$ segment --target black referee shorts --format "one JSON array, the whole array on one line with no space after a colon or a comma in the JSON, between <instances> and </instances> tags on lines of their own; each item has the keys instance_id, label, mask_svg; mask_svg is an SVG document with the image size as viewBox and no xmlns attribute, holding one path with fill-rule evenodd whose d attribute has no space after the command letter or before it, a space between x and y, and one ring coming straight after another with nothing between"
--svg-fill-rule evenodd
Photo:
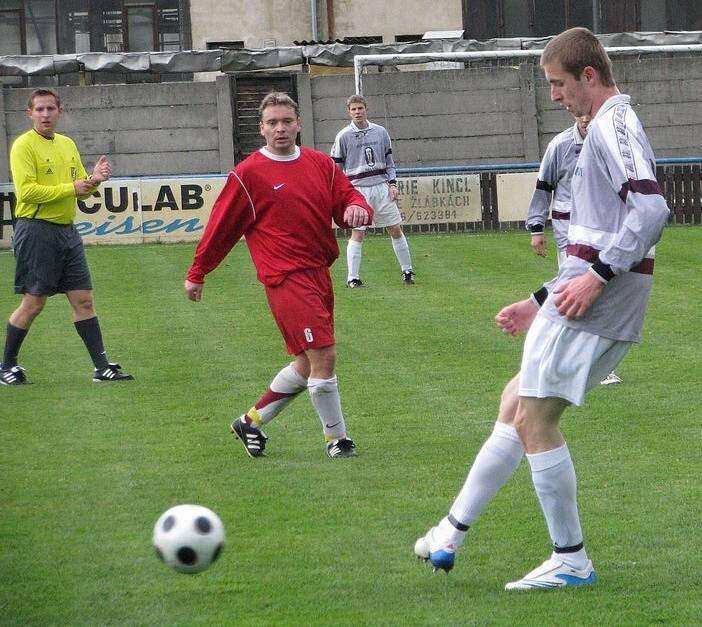
<instances>
[{"instance_id":1,"label":"black referee shorts","mask_svg":"<svg viewBox=\"0 0 702 627\"><path fill-rule=\"evenodd\" d=\"M26 293L38 296L48 296L74 290L91 290L92 285L82 240L73 224L62 225L35 219L18 218L15 224L13 239L13 245L16 263L14 292L18 294Z\"/></svg>"}]
</instances>

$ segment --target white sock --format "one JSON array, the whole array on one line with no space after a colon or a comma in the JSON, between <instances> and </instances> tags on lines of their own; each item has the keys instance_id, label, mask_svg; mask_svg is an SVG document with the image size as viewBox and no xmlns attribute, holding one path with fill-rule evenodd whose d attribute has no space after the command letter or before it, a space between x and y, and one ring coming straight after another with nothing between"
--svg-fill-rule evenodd
<instances>
[{"instance_id":1,"label":"white sock","mask_svg":"<svg viewBox=\"0 0 702 627\"><path fill-rule=\"evenodd\" d=\"M292 364L288 364L275 376L268 389L254 406L245 414L258 426L265 424L274 418L302 391L307 388L307 380L299 374Z\"/></svg>"},{"instance_id":2,"label":"white sock","mask_svg":"<svg viewBox=\"0 0 702 627\"><path fill-rule=\"evenodd\" d=\"M325 436L328 442L346 435L346 431L344 419L341 407L336 374L333 378L325 379L310 378L308 381L308 390L313 404L319 416Z\"/></svg>"},{"instance_id":3,"label":"white sock","mask_svg":"<svg viewBox=\"0 0 702 627\"><path fill-rule=\"evenodd\" d=\"M479 516L485 507L514 472L523 458L524 450L522 443L514 427L497 421L493 431L477 454L463 486L452 506L448 516L441 521L439 528L442 537L454 542L459 546L463 543L467 529Z\"/></svg>"},{"instance_id":4,"label":"white sock","mask_svg":"<svg viewBox=\"0 0 702 627\"><path fill-rule=\"evenodd\" d=\"M347 247L347 269L348 267L347 281L360 278L360 269L362 257L362 243L352 239L349 239Z\"/></svg>"},{"instance_id":5,"label":"white sock","mask_svg":"<svg viewBox=\"0 0 702 627\"><path fill-rule=\"evenodd\" d=\"M583 536L579 519L576 496L577 489L575 471L567 444L549 451L526 455L532 471L533 483L542 508L557 557L574 568L583 568L587 562L587 557L583 547ZM566 549L565 553L559 549Z\"/></svg>"},{"instance_id":6,"label":"white sock","mask_svg":"<svg viewBox=\"0 0 702 627\"><path fill-rule=\"evenodd\" d=\"M400 264L402 271L412 270L412 265L408 243L404 234L403 234L398 238L391 238L393 248L399 264Z\"/></svg>"}]
</instances>

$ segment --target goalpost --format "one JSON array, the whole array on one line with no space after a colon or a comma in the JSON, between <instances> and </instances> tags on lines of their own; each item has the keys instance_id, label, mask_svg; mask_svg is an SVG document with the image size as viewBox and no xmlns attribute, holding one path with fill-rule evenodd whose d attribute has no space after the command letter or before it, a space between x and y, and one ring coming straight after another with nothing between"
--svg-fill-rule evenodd
<instances>
[{"instance_id":1,"label":"goalpost","mask_svg":"<svg viewBox=\"0 0 702 627\"><path fill-rule=\"evenodd\" d=\"M406 65L440 61L466 61L482 59L516 58L537 57L542 54L543 49L536 49L520 50L505 50L483 51L427 53L407 53L364 55L354 55L355 90L357 95L363 95L363 87L362 83L363 67L371 65L379 66L396 65ZM660 52L678 53L689 52L702 52L702 44L677 44L673 45L610 47L605 49L610 56L615 55Z\"/></svg>"}]
</instances>

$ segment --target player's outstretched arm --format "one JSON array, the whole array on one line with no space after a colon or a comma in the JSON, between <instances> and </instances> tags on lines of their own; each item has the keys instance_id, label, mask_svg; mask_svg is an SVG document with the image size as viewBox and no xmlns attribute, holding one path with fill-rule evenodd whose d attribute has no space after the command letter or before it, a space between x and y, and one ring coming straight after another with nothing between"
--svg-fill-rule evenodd
<instances>
[{"instance_id":1,"label":"player's outstretched arm","mask_svg":"<svg viewBox=\"0 0 702 627\"><path fill-rule=\"evenodd\" d=\"M186 279L184 283L184 289L189 300L197 302L201 300L204 284L196 283L190 281Z\"/></svg>"},{"instance_id":2,"label":"player's outstretched arm","mask_svg":"<svg viewBox=\"0 0 702 627\"><path fill-rule=\"evenodd\" d=\"M533 321L540 307L535 303L533 299L529 298L512 304L503 308L495 317L495 321L505 334L516 336L528 329Z\"/></svg>"}]
</instances>

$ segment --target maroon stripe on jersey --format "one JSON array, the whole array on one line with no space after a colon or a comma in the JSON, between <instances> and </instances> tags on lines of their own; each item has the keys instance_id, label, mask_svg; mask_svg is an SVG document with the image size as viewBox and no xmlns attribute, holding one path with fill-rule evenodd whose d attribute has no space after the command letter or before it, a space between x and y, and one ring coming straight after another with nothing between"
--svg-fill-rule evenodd
<instances>
[{"instance_id":1,"label":"maroon stripe on jersey","mask_svg":"<svg viewBox=\"0 0 702 627\"><path fill-rule=\"evenodd\" d=\"M568 256L575 256L585 260L591 263L593 263L598 260L599 250L590 246L582 244L568 244L566 248L566 252Z\"/></svg>"},{"instance_id":2,"label":"maroon stripe on jersey","mask_svg":"<svg viewBox=\"0 0 702 627\"><path fill-rule=\"evenodd\" d=\"M593 263L598 260L599 250L593 247L583 244L569 244L566 249L567 256L575 256L591 263ZM629 271L644 274L653 274L654 263L654 259L650 258L646 258L638 264L632 267Z\"/></svg>"},{"instance_id":3,"label":"maroon stripe on jersey","mask_svg":"<svg viewBox=\"0 0 702 627\"><path fill-rule=\"evenodd\" d=\"M552 219L562 220L566 220L569 221L570 217L570 212L552 211Z\"/></svg>"},{"instance_id":4,"label":"maroon stripe on jersey","mask_svg":"<svg viewBox=\"0 0 702 627\"><path fill-rule=\"evenodd\" d=\"M638 180L630 179L625 183L623 184L619 192L619 195L623 202L625 202L629 191L646 195L653 195L655 194L663 196L662 191L657 181L648 179Z\"/></svg>"},{"instance_id":5,"label":"maroon stripe on jersey","mask_svg":"<svg viewBox=\"0 0 702 627\"><path fill-rule=\"evenodd\" d=\"M654 258L646 258L638 264L630 269L630 272L633 272L652 275L654 267Z\"/></svg>"},{"instance_id":6,"label":"maroon stripe on jersey","mask_svg":"<svg viewBox=\"0 0 702 627\"><path fill-rule=\"evenodd\" d=\"M549 192L553 192L555 188L554 187L554 186L546 182L539 179L537 179L536 185L536 189L537 189Z\"/></svg>"},{"instance_id":7,"label":"maroon stripe on jersey","mask_svg":"<svg viewBox=\"0 0 702 627\"><path fill-rule=\"evenodd\" d=\"M373 170L359 174L354 175L350 175L347 177L351 180L356 180L385 174L387 169L383 168L381 169Z\"/></svg>"}]
</instances>

